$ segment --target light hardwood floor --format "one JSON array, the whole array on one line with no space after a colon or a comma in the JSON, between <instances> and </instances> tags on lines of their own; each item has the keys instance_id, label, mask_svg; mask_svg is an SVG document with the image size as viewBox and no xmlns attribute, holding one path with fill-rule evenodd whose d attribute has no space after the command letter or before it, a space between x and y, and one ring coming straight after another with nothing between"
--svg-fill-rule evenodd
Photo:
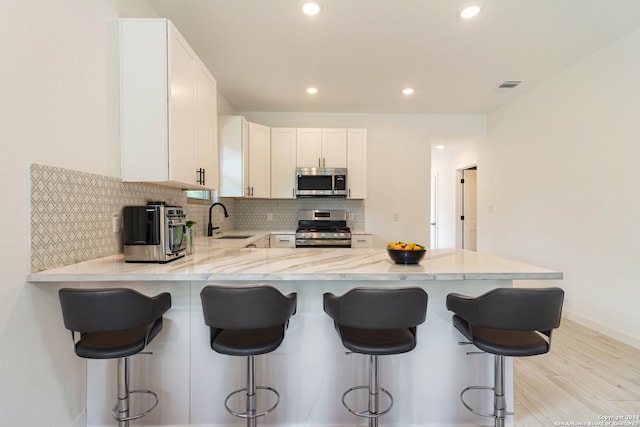
<instances>
[{"instance_id":1,"label":"light hardwood floor","mask_svg":"<svg viewBox=\"0 0 640 427\"><path fill-rule=\"evenodd\" d=\"M561 326L553 333L550 354L514 359L514 386L515 414L514 423L516 427L551 426L569 425L568 422L596 425L606 416L636 417L636 419L618 419L609 426L621 425L640 427L640 350L596 332L566 319L562 319Z\"/></svg>"}]
</instances>

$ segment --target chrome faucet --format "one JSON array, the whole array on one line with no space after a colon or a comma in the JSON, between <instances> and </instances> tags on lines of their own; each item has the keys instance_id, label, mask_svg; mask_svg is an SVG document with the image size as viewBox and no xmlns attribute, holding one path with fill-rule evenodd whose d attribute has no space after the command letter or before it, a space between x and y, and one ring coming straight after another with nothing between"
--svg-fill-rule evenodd
<instances>
[{"instance_id":1,"label":"chrome faucet","mask_svg":"<svg viewBox=\"0 0 640 427\"><path fill-rule=\"evenodd\" d=\"M213 230L219 229L221 227L213 227L212 222L212 210L216 205L220 205L223 208L225 217L229 217L228 212L226 208L222 203L216 202L210 206L209 210L208 227L207 232L207 236L213 236Z\"/></svg>"}]
</instances>

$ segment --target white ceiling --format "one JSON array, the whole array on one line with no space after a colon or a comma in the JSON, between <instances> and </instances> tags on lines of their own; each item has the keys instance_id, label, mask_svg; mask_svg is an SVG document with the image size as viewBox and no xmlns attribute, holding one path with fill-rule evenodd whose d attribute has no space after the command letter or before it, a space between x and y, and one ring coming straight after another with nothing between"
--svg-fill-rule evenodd
<instances>
[{"instance_id":1,"label":"white ceiling","mask_svg":"<svg viewBox=\"0 0 640 427\"><path fill-rule=\"evenodd\" d=\"M219 90L236 111L482 114L490 111L563 69L640 27L640 0L319 0L322 10L316 17L301 14L302 0L148 0L160 16L170 18L216 77ZM470 21L464 21L457 15L463 7L474 3L482 7L480 15ZM496 89L504 80L523 80L524 84L512 90ZM416 89L409 98L400 92L407 85ZM306 94L305 89L312 85L320 89L317 95Z\"/></svg>"}]
</instances>

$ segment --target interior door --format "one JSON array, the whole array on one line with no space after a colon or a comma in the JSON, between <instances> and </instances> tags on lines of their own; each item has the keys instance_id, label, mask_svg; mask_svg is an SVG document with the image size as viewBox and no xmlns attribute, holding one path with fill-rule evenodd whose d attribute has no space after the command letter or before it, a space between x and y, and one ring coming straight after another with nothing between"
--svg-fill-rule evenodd
<instances>
[{"instance_id":1,"label":"interior door","mask_svg":"<svg viewBox=\"0 0 640 427\"><path fill-rule=\"evenodd\" d=\"M430 233L430 248L434 249L438 248L438 232L437 215L439 202L438 197L438 175L436 174L431 176L431 200L430 224L431 228Z\"/></svg>"},{"instance_id":2,"label":"interior door","mask_svg":"<svg viewBox=\"0 0 640 427\"><path fill-rule=\"evenodd\" d=\"M463 207L462 211L463 235L462 248L475 251L477 250L477 168L463 170Z\"/></svg>"}]
</instances>

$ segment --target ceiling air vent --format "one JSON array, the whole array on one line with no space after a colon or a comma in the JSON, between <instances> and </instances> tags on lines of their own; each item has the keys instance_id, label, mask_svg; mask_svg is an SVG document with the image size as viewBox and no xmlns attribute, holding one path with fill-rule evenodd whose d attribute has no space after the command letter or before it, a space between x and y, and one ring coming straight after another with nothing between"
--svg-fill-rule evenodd
<instances>
[{"instance_id":1,"label":"ceiling air vent","mask_svg":"<svg viewBox=\"0 0 640 427\"><path fill-rule=\"evenodd\" d=\"M509 81L505 81L497 87L500 89L510 89L514 88L518 86L522 83L522 81L514 80L507 80Z\"/></svg>"}]
</instances>

